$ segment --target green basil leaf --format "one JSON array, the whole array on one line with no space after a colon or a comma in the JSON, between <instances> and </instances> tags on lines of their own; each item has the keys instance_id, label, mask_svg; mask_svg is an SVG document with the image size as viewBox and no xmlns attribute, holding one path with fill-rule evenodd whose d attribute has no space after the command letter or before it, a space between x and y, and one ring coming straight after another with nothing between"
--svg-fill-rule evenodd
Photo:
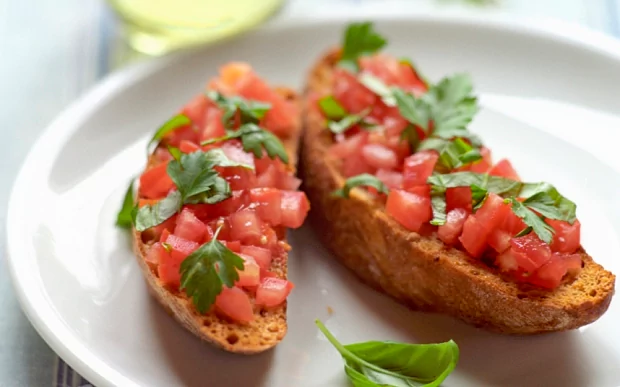
<instances>
[{"instance_id":1,"label":"green basil leaf","mask_svg":"<svg viewBox=\"0 0 620 387\"><path fill-rule=\"evenodd\" d=\"M339 120L343 118L347 115L347 111L345 109L333 96L329 95L319 99L318 104L326 118L330 120Z\"/></svg>"},{"instance_id":2,"label":"green basil leaf","mask_svg":"<svg viewBox=\"0 0 620 387\"><path fill-rule=\"evenodd\" d=\"M204 191L190 197L185 200L184 204L201 204L199 203L214 204L220 202L229 198L232 196L232 192L229 183L223 178L219 176L215 176L213 180L212 184Z\"/></svg>"},{"instance_id":3,"label":"green basil leaf","mask_svg":"<svg viewBox=\"0 0 620 387\"><path fill-rule=\"evenodd\" d=\"M127 189L123 201L122 206L117 215L116 226L123 228L131 228L133 223L133 218L132 213L134 205L134 181L133 178Z\"/></svg>"},{"instance_id":4,"label":"green basil leaf","mask_svg":"<svg viewBox=\"0 0 620 387\"><path fill-rule=\"evenodd\" d=\"M447 140L439 138L431 137L421 142L417 150L436 150L439 155L437 166L439 170L449 171L480 160L482 157L479 151L460 138L455 138L451 140Z\"/></svg>"},{"instance_id":5,"label":"green basil leaf","mask_svg":"<svg viewBox=\"0 0 620 387\"><path fill-rule=\"evenodd\" d=\"M243 259L234 253L216 239L221 229L221 225L217 230L212 240L204 244L192 253L182 262L180 267L181 277L181 284L180 289L185 289L186 293L192 300L197 310L201 313L206 313L214 303L217 295L221 293L223 286L232 288L239 277L238 270L243 270L244 266Z\"/></svg>"},{"instance_id":6,"label":"green basil leaf","mask_svg":"<svg viewBox=\"0 0 620 387\"><path fill-rule=\"evenodd\" d=\"M380 35L375 31L371 22L365 22L361 23L353 23L348 26L345 32L344 40L342 44L342 51L341 58L338 65L350 71L354 72L358 71L359 67L357 62L359 57L372 54L380 50L387 42L385 38Z\"/></svg>"},{"instance_id":7,"label":"green basil leaf","mask_svg":"<svg viewBox=\"0 0 620 387\"><path fill-rule=\"evenodd\" d=\"M513 198L509 198L504 200L507 203L511 203L513 212L520 218L522 219L527 226L531 227L533 232L543 241L549 244L553 238L553 228L546 223L544 221L540 216L535 213L524 204Z\"/></svg>"},{"instance_id":8,"label":"green basil leaf","mask_svg":"<svg viewBox=\"0 0 620 387\"><path fill-rule=\"evenodd\" d=\"M459 348L453 340L437 344L408 344L385 341L374 341L345 345L341 344L327 329L320 321L316 320L316 324L329 341L339 352L345 362L345 372L354 386L367 386L371 387L390 386L411 386L423 384L427 386L439 386L444 379L453 371L459 361Z\"/></svg>"},{"instance_id":9,"label":"green basil leaf","mask_svg":"<svg viewBox=\"0 0 620 387\"><path fill-rule=\"evenodd\" d=\"M348 198L350 193L351 189L361 186L365 186L374 187L377 191L388 195L389 191L386 185L374 176L366 173L358 175L354 176L347 179L343 187L333 192L332 195L337 197Z\"/></svg>"},{"instance_id":10,"label":"green basil leaf","mask_svg":"<svg viewBox=\"0 0 620 387\"><path fill-rule=\"evenodd\" d=\"M401 132L400 139L402 141L407 141L410 145L410 149L414 150L418 149L420 143L420 139L417 131L415 127L411 124L410 124Z\"/></svg>"},{"instance_id":11,"label":"green basil leaf","mask_svg":"<svg viewBox=\"0 0 620 387\"><path fill-rule=\"evenodd\" d=\"M487 197L488 191L485 189L474 184L473 184L469 187L471 188L472 196L472 205L474 210L476 210L480 208L484 203Z\"/></svg>"},{"instance_id":12,"label":"green basil leaf","mask_svg":"<svg viewBox=\"0 0 620 387\"><path fill-rule=\"evenodd\" d=\"M351 114L346 116L339 121L328 121L328 127L332 133L336 134L340 134L345 132L352 127L359 124L362 124L365 117L370 113L370 109L366 109L358 114ZM367 125L365 129L372 129L376 126L372 125Z\"/></svg>"},{"instance_id":13,"label":"green basil leaf","mask_svg":"<svg viewBox=\"0 0 620 387\"><path fill-rule=\"evenodd\" d=\"M167 147L169 152L176 161L179 161L181 157L182 153L179 148L168 145Z\"/></svg>"},{"instance_id":14,"label":"green basil leaf","mask_svg":"<svg viewBox=\"0 0 620 387\"><path fill-rule=\"evenodd\" d=\"M159 225L171 217L181 209L182 203L182 195L177 191L172 191L167 197L152 205L146 205L140 208L134 207L132 215L136 230L141 232L152 227Z\"/></svg>"},{"instance_id":15,"label":"green basil leaf","mask_svg":"<svg viewBox=\"0 0 620 387\"><path fill-rule=\"evenodd\" d=\"M430 109L423 99L416 98L410 94L405 93L403 90L396 88L393 91L393 96L399 109L400 114L409 122L421 128L425 132L429 132Z\"/></svg>"},{"instance_id":16,"label":"green basil leaf","mask_svg":"<svg viewBox=\"0 0 620 387\"><path fill-rule=\"evenodd\" d=\"M167 121L161 126L157 130L149 142L147 146L147 150L150 154L152 152L153 144L157 143L166 135L180 128L191 124L191 120L183 114L179 114L174 116Z\"/></svg>"},{"instance_id":17,"label":"green basil leaf","mask_svg":"<svg viewBox=\"0 0 620 387\"><path fill-rule=\"evenodd\" d=\"M483 145L480 137L466 130L460 129L444 129L441 131L434 130L432 134L435 138L436 137L444 139L449 140L456 138L461 138L469 141L473 147L479 148Z\"/></svg>"},{"instance_id":18,"label":"green basil leaf","mask_svg":"<svg viewBox=\"0 0 620 387\"><path fill-rule=\"evenodd\" d=\"M446 206L447 206L446 202L445 191L431 192L431 206L432 210L433 218L430 222L430 224L438 226L446 224Z\"/></svg>"},{"instance_id":19,"label":"green basil leaf","mask_svg":"<svg viewBox=\"0 0 620 387\"><path fill-rule=\"evenodd\" d=\"M214 101L223 110L222 121L225 127L229 127L233 125L235 117L238 113L241 120L241 124L252 123L257 124L265 115L272 106L268 103L252 100L248 100L238 96L227 97L216 91L210 90L206 92L207 97Z\"/></svg>"}]
</instances>

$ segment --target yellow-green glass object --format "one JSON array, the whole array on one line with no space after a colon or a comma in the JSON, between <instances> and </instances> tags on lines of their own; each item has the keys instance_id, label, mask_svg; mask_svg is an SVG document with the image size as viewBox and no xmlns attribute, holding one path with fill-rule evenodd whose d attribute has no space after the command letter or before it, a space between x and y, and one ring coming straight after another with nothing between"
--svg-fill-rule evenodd
<instances>
[{"instance_id":1,"label":"yellow-green glass object","mask_svg":"<svg viewBox=\"0 0 620 387\"><path fill-rule=\"evenodd\" d=\"M107 0L123 22L123 31L130 45L138 51L152 55L159 55L179 48L211 42L246 30L263 21L277 10L283 4L284 0Z\"/></svg>"}]
</instances>

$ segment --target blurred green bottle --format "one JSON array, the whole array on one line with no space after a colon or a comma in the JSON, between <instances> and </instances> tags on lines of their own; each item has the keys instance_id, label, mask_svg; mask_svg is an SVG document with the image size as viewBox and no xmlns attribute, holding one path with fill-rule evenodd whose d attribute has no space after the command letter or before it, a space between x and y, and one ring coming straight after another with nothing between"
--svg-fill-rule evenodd
<instances>
[{"instance_id":1,"label":"blurred green bottle","mask_svg":"<svg viewBox=\"0 0 620 387\"><path fill-rule=\"evenodd\" d=\"M123 31L130 45L135 49L140 52L152 55L159 55L179 48L211 42L243 31L250 28L263 21L280 7L284 0L107 0L123 22Z\"/></svg>"}]
</instances>

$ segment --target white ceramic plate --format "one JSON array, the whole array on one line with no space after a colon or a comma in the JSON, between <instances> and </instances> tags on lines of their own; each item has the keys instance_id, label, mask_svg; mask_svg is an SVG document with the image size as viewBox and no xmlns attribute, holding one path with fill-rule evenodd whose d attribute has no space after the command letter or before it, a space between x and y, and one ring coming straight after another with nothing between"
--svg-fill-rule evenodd
<instances>
[{"instance_id":1,"label":"white ceramic plate","mask_svg":"<svg viewBox=\"0 0 620 387\"><path fill-rule=\"evenodd\" d=\"M229 386L347 386L339 355L315 328L313 321L320 317L342 342L388 339L411 342L434 342L455 339L461 348L461 361L445 386L587 386L608 387L620 385L620 335L617 329L620 305L616 299L601 320L577 331L527 338L503 337L478 330L446 317L412 312L364 286L331 259L307 227L291 234L290 276L297 286L289 301L289 334L275 350L253 357L236 356L211 349L183 330L150 298L131 251L129 237L114 227L114 218L127 182L143 168L146 136L204 85L220 64L236 58L249 61L272 82L301 86L307 68L324 48L337 42L343 29L341 20L267 29L216 47L139 66L112 76L68 110L46 130L29 155L17 179L10 203L8 221L9 263L17 294L27 315L44 339L74 368L97 385L148 386L198 385ZM382 20L377 27L390 37L390 51L411 57L433 79L458 70L472 73L485 104L494 108L483 112L474 125L499 156L511 157L527 180L549 179L579 204L578 214L583 223L583 245L605 266L619 274L620 180L613 126L619 122L613 116L592 114L591 109L609 113L620 111L620 45L599 36L566 29L554 33L484 20L420 18ZM534 128L491 110L500 111L531 123L547 123L546 127ZM544 103L565 107L553 110Z\"/></svg>"}]
</instances>

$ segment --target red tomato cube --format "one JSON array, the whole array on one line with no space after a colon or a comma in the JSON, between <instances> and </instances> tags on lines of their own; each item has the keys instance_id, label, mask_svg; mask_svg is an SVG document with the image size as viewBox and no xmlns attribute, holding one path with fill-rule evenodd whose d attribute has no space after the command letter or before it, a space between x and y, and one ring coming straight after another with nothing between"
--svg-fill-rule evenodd
<instances>
[{"instance_id":1,"label":"red tomato cube","mask_svg":"<svg viewBox=\"0 0 620 387\"><path fill-rule=\"evenodd\" d=\"M486 227L480 223L474 215L469 215L463 226L463 231L459 239L465 250L473 257L477 258L481 256L485 250L488 242L486 241L488 234Z\"/></svg>"},{"instance_id":2,"label":"red tomato cube","mask_svg":"<svg viewBox=\"0 0 620 387\"><path fill-rule=\"evenodd\" d=\"M403 173L403 187L406 189L415 186L427 184L427 179L431 176L438 158L438 155L436 151L428 150L424 150L413 154L405 159Z\"/></svg>"},{"instance_id":3,"label":"red tomato cube","mask_svg":"<svg viewBox=\"0 0 620 387\"><path fill-rule=\"evenodd\" d=\"M150 199L160 199L166 197L169 192L176 186L167 173L167 168L168 162L164 162L148 169L140 177L139 192L139 196Z\"/></svg>"},{"instance_id":4,"label":"red tomato cube","mask_svg":"<svg viewBox=\"0 0 620 387\"><path fill-rule=\"evenodd\" d=\"M231 288L223 287L222 292L216 297L215 305L219 310L221 312L228 317L233 320L240 323L248 323L254 319L253 307L247 294L239 288L235 287Z\"/></svg>"},{"instance_id":5,"label":"red tomato cube","mask_svg":"<svg viewBox=\"0 0 620 387\"><path fill-rule=\"evenodd\" d=\"M260 219L254 210L250 209L244 209L229 216L228 221L230 225L230 240L238 240L243 244L259 244L262 235L261 228L261 223Z\"/></svg>"},{"instance_id":6,"label":"red tomato cube","mask_svg":"<svg viewBox=\"0 0 620 387\"><path fill-rule=\"evenodd\" d=\"M196 217L192 211L185 207L178 216L176 225L173 234L184 239L200 243L204 241L207 230L207 226Z\"/></svg>"},{"instance_id":7,"label":"red tomato cube","mask_svg":"<svg viewBox=\"0 0 620 387\"><path fill-rule=\"evenodd\" d=\"M391 190L388 196L386 204L386 212L393 217L402 225L411 231L418 232L423 224L431 220L432 216L430 201L427 197L401 190Z\"/></svg>"},{"instance_id":8,"label":"red tomato cube","mask_svg":"<svg viewBox=\"0 0 620 387\"><path fill-rule=\"evenodd\" d=\"M290 228L296 228L301 227L305 219L310 208L310 204L304 192L298 191L281 191L281 225Z\"/></svg>"},{"instance_id":9,"label":"red tomato cube","mask_svg":"<svg viewBox=\"0 0 620 387\"><path fill-rule=\"evenodd\" d=\"M463 229L464 224L468 215L467 211L461 208L457 208L448 212L446 218L446 223L438 227L437 237L441 240L447 244L451 245L455 244Z\"/></svg>"},{"instance_id":10,"label":"red tomato cube","mask_svg":"<svg viewBox=\"0 0 620 387\"><path fill-rule=\"evenodd\" d=\"M546 219L545 221L553 228L555 232L551 246L552 251L557 252L570 254L575 252L581 246L580 237L580 223L577 219L571 226L568 222L558 220Z\"/></svg>"},{"instance_id":11,"label":"red tomato cube","mask_svg":"<svg viewBox=\"0 0 620 387\"><path fill-rule=\"evenodd\" d=\"M551 250L548 244L539 239L533 232L525 236L511 239L510 243L513 253L514 253L520 268L527 272L532 272L540 267L551 259Z\"/></svg>"},{"instance_id":12,"label":"red tomato cube","mask_svg":"<svg viewBox=\"0 0 620 387\"><path fill-rule=\"evenodd\" d=\"M245 286L250 287L259 285L260 281L260 268L258 264L255 259L251 256L240 253L237 255L244 260L244 266L243 270L238 270L239 278L240 279L236 282L236 286Z\"/></svg>"},{"instance_id":13,"label":"red tomato cube","mask_svg":"<svg viewBox=\"0 0 620 387\"><path fill-rule=\"evenodd\" d=\"M472 193L470 187L456 187L447 189L445 194L446 198L446 206L448 211L458 208L464 209L467 213L472 214Z\"/></svg>"},{"instance_id":14,"label":"red tomato cube","mask_svg":"<svg viewBox=\"0 0 620 387\"><path fill-rule=\"evenodd\" d=\"M376 172L375 176L381 181L390 189L398 189L402 187L403 178L403 174L399 172L386 169L380 169Z\"/></svg>"},{"instance_id":15,"label":"red tomato cube","mask_svg":"<svg viewBox=\"0 0 620 387\"><path fill-rule=\"evenodd\" d=\"M249 195L250 201L255 209L256 212L261 219L271 225L278 225L281 223L282 213L281 202L282 204L282 194L280 190L273 188L256 188L249 191Z\"/></svg>"},{"instance_id":16,"label":"red tomato cube","mask_svg":"<svg viewBox=\"0 0 620 387\"><path fill-rule=\"evenodd\" d=\"M261 268L265 270L269 270L271 266L272 256L272 252L268 249L256 246L241 246L240 251L243 254L253 257L256 262Z\"/></svg>"},{"instance_id":17,"label":"red tomato cube","mask_svg":"<svg viewBox=\"0 0 620 387\"><path fill-rule=\"evenodd\" d=\"M256 293L256 304L268 307L274 307L283 303L290 293L294 286L290 281L274 277L267 277L262 279Z\"/></svg>"},{"instance_id":18,"label":"red tomato cube","mask_svg":"<svg viewBox=\"0 0 620 387\"><path fill-rule=\"evenodd\" d=\"M176 286L177 288L180 284L180 266L183 261L189 255L199 247L198 243L186 240L172 234L166 239L166 244L170 247L171 251L169 255L165 256L159 256L166 259L159 261L158 270L159 277L165 285Z\"/></svg>"},{"instance_id":19,"label":"red tomato cube","mask_svg":"<svg viewBox=\"0 0 620 387\"><path fill-rule=\"evenodd\" d=\"M520 181L520 178L516 171L513 167L510 161L506 159L502 159L494 166L490 169L488 173L494 176L498 176L518 181Z\"/></svg>"}]
</instances>

